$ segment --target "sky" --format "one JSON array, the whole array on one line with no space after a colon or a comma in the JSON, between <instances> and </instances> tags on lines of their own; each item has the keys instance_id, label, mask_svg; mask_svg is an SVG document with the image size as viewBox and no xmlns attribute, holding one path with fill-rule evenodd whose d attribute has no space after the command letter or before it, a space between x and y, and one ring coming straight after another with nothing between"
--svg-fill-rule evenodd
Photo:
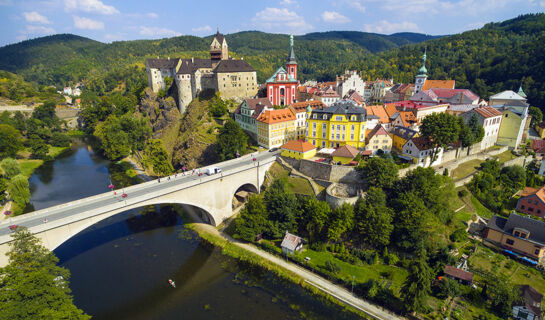
<instances>
[{"instance_id":1,"label":"sky","mask_svg":"<svg viewBox=\"0 0 545 320\"><path fill-rule=\"evenodd\" d=\"M249 30L300 35L305 33L338 30L348 30L390 34L398 32L416 32L434 35L452 34L482 27L485 23L502 21L527 13L545 12L545 0L202 0L198 1L178 0L0 0L0 46L52 34L63 33L72 33L103 42L140 39L153 39L184 35L206 36L215 33L217 28L225 34Z\"/></svg>"}]
</instances>

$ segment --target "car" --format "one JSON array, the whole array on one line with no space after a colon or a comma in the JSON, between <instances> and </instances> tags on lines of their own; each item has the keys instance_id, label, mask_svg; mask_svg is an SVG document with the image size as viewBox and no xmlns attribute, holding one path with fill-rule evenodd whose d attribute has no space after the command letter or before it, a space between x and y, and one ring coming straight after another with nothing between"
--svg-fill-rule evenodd
<instances>
[{"instance_id":1,"label":"car","mask_svg":"<svg viewBox=\"0 0 545 320\"><path fill-rule=\"evenodd\" d=\"M278 150L278 148L276 147L274 147L270 149L269 148L269 152L274 152Z\"/></svg>"},{"instance_id":2,"label":"car","mask_svg":"<svg viewBox=\"0 0 545 320\"><path fill-rule=\"evenodd\" d=\"M223 171L220 168L216 167L209 167L211 168L207 168L205 172L208 175L212 175L217 174Z\"/></svg>"}]
</instances>

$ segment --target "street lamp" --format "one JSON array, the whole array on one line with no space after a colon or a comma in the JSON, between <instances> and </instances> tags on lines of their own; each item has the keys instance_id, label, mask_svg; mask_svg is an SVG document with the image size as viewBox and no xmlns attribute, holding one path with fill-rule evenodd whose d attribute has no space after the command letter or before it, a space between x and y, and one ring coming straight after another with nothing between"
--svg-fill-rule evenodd
<instances>
[{"instance_id":1,"label":"street lamp","mask_svg":"<svg viewBox=\"0 0 545 320\"><path fill-rule=\"evenodd\" d=\"M352 275L352 289L351 290L353 296L354 281L355 277L356 276Z\"/></svg>"}]
</instances>

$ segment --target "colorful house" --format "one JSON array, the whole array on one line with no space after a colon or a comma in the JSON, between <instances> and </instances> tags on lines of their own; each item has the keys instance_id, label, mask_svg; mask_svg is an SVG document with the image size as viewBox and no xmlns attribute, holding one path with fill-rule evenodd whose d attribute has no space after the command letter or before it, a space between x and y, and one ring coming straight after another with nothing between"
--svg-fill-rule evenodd
<instances>
[{"instance_id":1,"label":"colorful house","mask_svg":"<svg viewBox=\"0 0 545 320\"><path fill-rule=\"evenodd\" d=\"M377 150L381 150L385 152L390 152L392 148L392 143L393 139L382 125L378 124L376 127L371 130L368 130L366 134L366 144L365 149L370 150L372 154L376 154Z\"/></svg>"},{"instance_id":2,"label":"colorful house","mask_svg":"<svg viewBox=\"0 0 545 320\"><path fill-rule=\"evenodd\" d=\"M270 101L266 98L258 98L256 99L245 99L237 108L234 113L234 118L236 122L240 125L242 129L246 131L256 140L257 134L257 117L265 110L272 110L273 106Z\"/></svg>"},{"instance_id":3,"label":"colorful house","mask_svg":"<svg viewBox=\"0 0 545 320\"><path fill-rule=\"evenodd\" d=\"M520 299L517 304L513 305L513 318L516 320L537 320L542 319L541 303L544 296L534 288L529 285L523 285L520 289Z\"/></svg>"},{"instance_id":4,"label":"colorful house","mask_svg":"<svg viewBox=\"0 0 545 320\"><path fill-rule=\"evenodd\" d=\"M366 109L358 106L352 100L341 100L326 108L318 108L310 112L307 119L308 127L307 140L319 148L338 148L345 145L350 145L355 148L362 149L365 145L365 137L366 123L371 119L375 119L378 117L367 115Z\"/></svg>"},{"instance_id":5,"label":"colorful house","mask_svg":"<svg viewBox=\"0 0 545 320\"><path fill-rule=\"evenodd\" d=\"M392 138L392 143L393 147L396 151L401 152L403 151L403 147L408 141L414 137L416 137L419 135L417 131L409 128L407 127L399 126L395 126L390 132L390 134Z\"/></svg>"},{"instance_id":6,"label":"colorful house","mask_svg":"<svg viewBox=\"0 0 545 320\"><path fill-rule=\"evenodd\" d=\"M348 164L358 155L359 151L353 147L349 145L345 145L337 149L332 153L333 161L336 163Z\"/></svg>"},{"instance_id":7,"label":"colorful house","mask_svg":"<svg viewBox=\"0 0 545 320\"><path fill-rule=\"evenodd\" d=\"M309 112L318 108L327 107L324 103L318 100L311 100L305 101L296 102L292 104L288 107L296 116L296 123L297 139L306 139L307 133L307 119Z\"/></svg>"},{"instance_id":8,"label":"colorful house","mask_svg":"<svg viewBox=\"0 0 545 320\"><path fill-rule=\"evenodd\" d=\"M439 151L437 152L436 159L432 162L433 149L433 145L428 137L422 136L411 138L403 147L403 155L413 158L415 163L419 166L427 167L428 166L434 166L440 164L442 161L443 149L439 147Z\"/></svg>"},{"instance_id":9,"label":"colorful house","mask_svg":"<svg viewBox=\"0 0 545 320\"><path fill-rule=\"evenodd\" d=\"M502 119L502 113L494 108L487 106L483 106L481 107L475 108L461 115L465 123L469 123L472 118L475 117L484 130L484 136L480 144L481 146L481 150L487 149L495 145L497 141Z\"/></svg>"},{"instance_id":10,"label":"colorful house","mask_svg":"<svg viewBox=\"0 0 545 320\"><path fill-rule=\"evenodd\" d=\"M316 155L316 147L310 143L306 141L298 140L289 141L280 147L282 156L297 159L310 159Z\"/></svg>"},{"instance_id":11,"label":"colorful house","mask_svg":"<svg viewBox=\"0 0 545 320\"><path fill-rule=\"evenodd\" d=\"M297 67L298 67L294 53L293 46L293 34L290 37L290 53L286 65L286 69L280 67L266 82L266 87L267 97L273 105L281 105L279 106L289 105L296 101L297 97L297 88L299 83L297 79Z\"/></svg>"},{"instance_id":12,"label":"colorful house","mask_svg":"<svg viewBox=\"0 0 545 320\"><path fill-rule=\"evenodd\" d=\"M512 102L508 105L496 105L492 106L497 110L500 111L503 115L500 128L498 135L497 142L498 145L508 146L517 149L523 139L527 125L527 121L529 120L529 105L524 102Z\"/></svg>"},{"instance_id":13,"label":"colorful house","mask_svg":"<svg viewBox=\"0 0 545 320\"><path fill-rule=\"evenodd\" d=\"M267 110L257 117L257 141L260 146L269 149L279 147L289 141L296 139L296 128L295 124L296 118L292 111L288 109L281 109L277 110Z\"/></svg>"},{"instance_id":14,"label":"colorful house","mask_svg":"<svg viewBox=\"0 0 545 320\"><path fill-rule=\"evenodd\" d=\"M511 213L507 219L499 216L493 215L488 222L485 233L485 239L507 250L530 258L539 261L543 258L545 250L545 222L540 221L513 213Z\"/></svg>"},{"instance_id":15,"label":"colorful house","mask_svg":"<svg viewBox=\"0 0 545 320\"><path fill-rule=\"evenodd\" d=\"M528 214L536 216L543 217L545 210L545 187L538 188L525 187L522 192L521 196L517 203L517 211Z\"/></svg>"}]
</instances>

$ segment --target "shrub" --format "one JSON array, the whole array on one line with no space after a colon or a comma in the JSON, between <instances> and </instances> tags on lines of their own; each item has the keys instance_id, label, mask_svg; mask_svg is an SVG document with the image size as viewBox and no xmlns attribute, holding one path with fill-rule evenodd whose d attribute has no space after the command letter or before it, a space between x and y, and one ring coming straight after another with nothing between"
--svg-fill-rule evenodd
<instances>
[{"instance_id":1,"label":"shrub","mask_svg":"<svg viewBox=\"0 0 545 320\"><path fill-rule=\"evenodd\" d=\"M398 264L400 260L396 254L390 253L384 258L385 262L389 265L394 265Z\"/></svg>"},{"instance_id":2,"label":"shrub","mask_svg":"<svg viewBox=\"0 0 545 320\"><path fill-rule=\"evenodd\" d=\"M459 197L462 198L468 195L468 191L465 189L463 189L459 191L458 194Z\"/></svg>"},{"instance_id":3,"label":"shrub","mask_svg":"<svg viewBox=\"0 0 545 320\"><path fill-rule=\"evenodd\" d=\"M311 249L320 252L325 252L327 249L327 245L325 243L321 242L314 242L316 243L312 243L310 246Z\"/></svg>"},{"instance_id":4,"label":"shrub","mask_svg":"<svg viewBox=\"0 0 545 320\"><path fill-rule=\"evenodd\" d=\"M346 252L341 253L336 255L337 258L348 263L356 265L357 264L361 264L361 261L356 256L352 255L346 251Z\"/></svg>"},{"instance_id":5,"label":"shrub","mask_svg":"<svg viewBox=\"0 0 545 320\"><path fill-rule=\"evenodd\" d=\"M373 251L366 250L362 250L355 248L351 250L352 255L356 257L363 262L367 263L368 264L373 264L375 255L375 252Z\"/></svg>"},{"instance_id":6,"label":"shrub","mask_svg":"<svg viewBox=\"0 0 545 320\"><path fill-rule=\"evenodd\" d=\"M329 271L334 274L338 274L341 270L340 266L336 263L330 260L329 260L325 262L325 266L324 268L328 271Z\"/></svg>"},{"instance_id":7,"label":"shrub","mask_svg":"<svg viewBox=\"0 0 545 320\"><path fill-rule=\"evenodd\" d=\"M457 229L453 232L452 232L450 236L450 240L454 242L459 242L464 240L467 238L467 234L465 230L465 229L460 228L458 229Z\"/></svg>"},{"instance_id":8,"label":"shrub","mask_svg":"<svg viewBox=\"0 0 545 320\"><path fill-rule=\"evenodd\" d=\"M259 244L264 250L274 254L281 254L282 252L281 248L277 247L274 243L268 240L261 240Z\"/></svg>"},{"instance_id":9,"label":"shrub","mask_svg":"<svg viewBox=\"0 0 545 320\"><path fill-rule=\"evenodd\" d=\"M67 135L63 133L59 132L55 132L52 134L51 141L51 145L55 146L56 147L66 147L70 146L70 137Z\"/></svg>"}]
</instances>

